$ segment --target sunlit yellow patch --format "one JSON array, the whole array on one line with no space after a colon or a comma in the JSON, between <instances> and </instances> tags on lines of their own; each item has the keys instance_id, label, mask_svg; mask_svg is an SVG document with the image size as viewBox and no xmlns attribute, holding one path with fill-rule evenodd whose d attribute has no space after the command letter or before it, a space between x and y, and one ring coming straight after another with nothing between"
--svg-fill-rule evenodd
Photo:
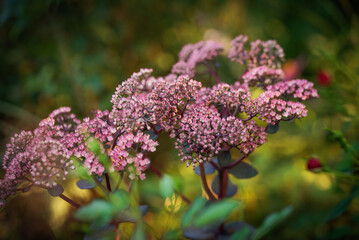
<instances>
[{"instance_id":1,"label":"sunlit yellow patch","mask_svg":"<svg viewBox=\"0 0 359 240\"><path fill-rule=\"evenodd\" d=\"M170 212L177 212L180 208L182 204L182 199L175 194L173 194L172 197L169 198L169 197L166 198L164 204L166 210Z\"/></svg>"},{"instance_id":2,"label":"sunlit yellow patch","mask_svg":"<svg viewBox=\"0 0 359 240\"><path fill-rule=\"evenodd\" d=\"M310 183L314 184L316 187L322 190L329 190L332 184L329 176L323 173L324 174L317 174L307 171L303 171L302 174L303 179L307 182Z\"/></svg>"},{"instance_id":3,"label":"sunlit yellow patch","mask_svg":"<svg viewBox=\"0 0 359 240\"><path fill-rule=\"evenodd\" d=\"M330 189L331 185L331 181L329 177L327 177L329 176L325 174L322 174L318 175L318 176L316 180L316 185L319 189L323 190L327 190Z\"/></svg>"},{"instance_id":4,"label":"sunlit yellow patch","mask_svg":"<svg viewBox=\"0 0 359 240\"><path fill-rule=\"evenodd\" d=\"M55 231L61 228L67 218L71 206L66 202L61 199L62 198L57 197L56 198L52 198L50 204L50 209L51 213L50 224L53 230L55 230Z\"/></svg>"}]
</instances>

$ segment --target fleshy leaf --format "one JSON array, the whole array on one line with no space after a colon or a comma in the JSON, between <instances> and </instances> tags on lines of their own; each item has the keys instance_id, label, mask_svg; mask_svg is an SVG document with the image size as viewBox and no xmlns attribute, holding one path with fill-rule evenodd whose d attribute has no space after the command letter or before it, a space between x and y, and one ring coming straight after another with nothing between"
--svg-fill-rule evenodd
<instances>
[{"instance_id":1,"label":"fleshy leaf","mask_svg":"<svg viewBox=\"0 0 359 240\"><path fill-rule=\"evenodd\" d=\"M258 173L256 169L252 166L249 164L245 162L241 162L229 170L228 171L228 172L236 177L236 178L241 179L246 179L251 178L257 175Z\"/></svg>"},{"instance_id":2,"label":"fleshy leaf","mask_svg":"<svg viewBox=\"0 0 359 240\"><path fill-rule=\"evenodd\" d=\"M219 153L218 158L218 162L221 167L228 165L231 161L231 155L229 151L223 151Z\"/></svg>"},{"instance_id":3,"label":"fleshy leaf","mask_svg":"<svg viewBox=\"0 0 359 240\"><path fill-rule=\"evenodd\" d=\"M123 211L116 217L116 221L117 220L121 222L130 222L134 223L137 222L136 219L135 215L133 211L135 210L134 208L130 208L130 209ZM143 205L139 206L139 209L141 216L145 216L148 210L148 206L146 205Z\"/></svg>"},{"instance_id":4,"label":"fleshy leaf","mask_svg":"<svg viewBox=\"0 0 359 240\"><path fill-rule=\"evenodd\" d=\"M270 134L274 134L275 133L279 130L279 125L277 124L270 124L265 128L265 132Z\"/></svg>"},{"instance_id":5,"label":"fleshy leaf","mask_svg":"<svg viewBox=\"0 0 359 240\"><path fill-rule=\"evenodd\" d=\"M58 184L57 185L49 189L48 188L48 193L53 196L56 197L60 196L64 191L64 187L63 189L62 185Z\"/></svg>"},{"instance_id":6,"label":"fleshy leaf","mask_svg":"<svg viewBox=\"0 0 359 240\"><path fill-rule=\"evenodd\" d=\"M182 230L182 232L184 237L190 239L196 239L200 240L211 239L215 236L214 232L216 229L206 227L204 228L189 227Z\"/></svg>"},{"instance_id":7,"label":"fleshy leaf","mask_svg":"<svg viewBox=\"0 0 359 240\"><path fill-rule=\"evenodd\" d=\"M168 197L172 196L172 195L174 191L174 184L172 178L168 175L164 174L160 181L159 189L162 196L163 197Z\"/></svg>"},{"instance_id":8,"label":"fleshy leaf","mask_svg":"<svg viewBox=\"0 0 359 240\"><path fill-rule=\"evenodd\" d=\"M205 163L204 161L204 166L205 174L207 175L212 174L217 170L210 164L212 163L210 163L206 161ZM198 165L195 169L195 173L198 175L201 175L199 166Z\"/></svg>"},{"instance_id":9,"label":"fleshy leaf","mask_svg":"<svg viewBox=\"0 0 359 240\"><path fill-rule=\"evenodd\" d=\"M96 187L96 183L95 182L87 181L89 180L80 179L80 180L76 182L77 187L81 189L91 189L95 187Z\"/></svg>"},{"instance_id":10,"label":"fleshy leaf","mask_svg":"<svg viewBox=\"0 0 359 240\"><path fill-rule=\"evenodd\" d=\"M251 239L255 231L255 228L252 226L244 222L231 222L227 224L226 223L225 228L226 232L230 235L231 235L230 240L239 240L237 239L244 240Z\"/></svg>"},{"instance_id":11,"label":"fleshy leaf","mask_svg":"<svg viewBox=\"0 0 359 240\"><path fill-rule=\"evenodd\" d=\"M281 211L279 212L270 214L264 221L262 225L258 228L256 233L255 234L253 239L255 240L259 239L265 235L269 232L275 227L282 222L292 213L293 209L293 207L292 206L288 206Z\"/></svg>"},{"instance_id":12,"label":"fleshy leaf","mask_svg":"<svg viewBox=\"0 0 359 240\"><path fill-rule=\"evenodd\" d=\"M351 195L345 198L337 204L333 210L332 210L327 218L327 222L328 221L332 220L339 216L347 209L354 198L355 196L356 195L352 194Z\"/></svg>"},{"instance_id":13,"label":"fleshy leaf","mask_svg":"<svg viewBox=\"0 0 359 240\"><path fill-rule=\"evenodd\" d=\"M82 207L76 211L75 216L77 219L85 221L94 221L101 225L105 224L105 223L111 219L114 211L114 209L113 205L109 202L105 201L106 200L95 199L89 204Z\"/></svg>"},{"instance_id":14,"label":"fleshy leaf","mask_svg":"<svg viewBox=\"0 0 359 240\"><path fill-rule=\"evenodd\" d=\"M224 221L229 214L235 210L239 206L239 202L236 201L231 199L225 199L223 200L212 203L200 212L196 218L194 222L195 227L196 226L208 226L208 225Z\"/></svg>"},{"instance_id":15,"label":"fleshy leaf","mask_svg":"<svg viewBox=\"0 0 359 240\"><path fill-rule=\"evenodd\" d=\"M191 224L191 223L195 215L205 206L206 202L206 200L200 197L198 198L197 198L193 201L191 206L184 215L182 219L182 225L185 227L193 224Z\"/></svg>"},{"instance_id":16,"label":"fleshy leaf","mask_svg":"<svg viewBox=\"0 0 359 240\"><path fill-rule=\"evenodd\" d=\"M116 210L116 211L120 211L129 207L130 205L130 197L128 193L120 189L114 192L113 192L109 195L109 199L112 204Z\"/></svg>"}]
</instances>

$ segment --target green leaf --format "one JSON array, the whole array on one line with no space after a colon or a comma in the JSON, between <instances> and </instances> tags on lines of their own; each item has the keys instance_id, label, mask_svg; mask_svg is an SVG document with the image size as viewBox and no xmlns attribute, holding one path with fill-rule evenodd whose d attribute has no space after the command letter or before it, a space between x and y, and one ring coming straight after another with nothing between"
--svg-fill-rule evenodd
<instances>
[{"instance_id":1,"label":"green leaf","mask_svg":"<svg viewBox=\"0 0 359 240\"><path fill-rule=\"evenodd\" d=\"M225 232L230 236L231 236L230 240L233 239L240 239L238 240L245 239L251 239L255 231L255 228L252 226L244 222L237 221L235 222L230 222L226 224L225 223L224 229L225 227Z\"/></svg>"},{"instance_id":2,"label":"green leaf","mask_svg":"<svg viewBox=\"0 0 359 240\"><path fill-rule=\"evenodd\" d=\"M129 207L130 205L130 197L128 193L123 190L120 189L116 191L111 193L109 196L110 204L111 202L116 211L120 211Z\"/></svg>"},{"instance_id":3,"label":"green leaf","mask_svg":"<svg viewBox=\"0 0 359 240\"><path fill-rule=\"evenodd\" d=\"M228 171L228 172L236 177L236 178L241 179L246 179L251 178L257 175L258 173L258 172L254 167L249 164L245 162L241 162L229 170Z\"/></svg>"},{"instance_id":4,"label":"green leaf","mask_svg":"<svg viewBox=\"0 0 359 240\"><path fill-rule=\"evenodd\" d=\"M131 239L136 240L142 240L146 239L144 229L143 223L141 222L140 222L136 224L134 233Z\"/></svg>"},{"instance_id":5,"label":"green leaf","mask_svg":"<svg viewBox=\"0 0 359 240\"><path fill-rule=\"evenodd\" d=\"M184 185L183 177L181 176L177 176L179 177L172 177L173 183L173 185L174 189L178 191L178 192L182 192Z\"/></svg>"},{"instance_id":6,"label":"green leaf","mask_svg":"<svg viewBox=\"0 0 359 240\"><path fill-rule=\"evenodd\" d=\"M148 210L148 206L146 205L143 205L139 206L135 206L120 212L116 217L116 220L120 222L130 222L134 223L140 221L141 217L145 216Z\"/></svg>"},{"instance_id":7,"label":"green leaf","mask_svg":"<svg viewBox=\"0 0 359 240\"><path fill-rule=\"evenodd\" d=\"M100 143L96 140L92 138L93 139L89 139L87 144L87 148L92 152L96 154L99 154L101 151Z\"/></svg>"},{"instance_id":8,"label":"green leaf","mask_svg":"<svg viewBox=\"0 0 359 240\"><path fill-rule=\"evenodd\" d=\"M162 196L163 197L169 197L173 195L174 189L174 184L172 179L170 175L164 174L160 181L159 187L160 193Z\"/></svg>"},{"instance_id":9,"label":"green leaf","mask_svg":"<svg viewBox=\"0 0 359 240\"><path fill-rule=\"evenodd\" d=\"M234 234L230 237L230 240L244 240L249 239L249 235L251 234L252 230L249 226L245 226L239 230Z\"/></svg>"},{"instance_id":10,"label":"green leaf","mask_svg":"<svg viewBox=\"0 0 359 240\"><path fill-rule=\"evenodd\" d=\"M192 206L189 209L184 215L182 219L182 225L185 227L193 224L191 224L191 223L195 215L205 206L206 202L206 200L200 197L198 197L192 202Z\"/></svg>"},{"instance_id":11,"label":"green leaf","mask_svg":"<svg viewBox=\"0 0 359 240\"><path fill-rule=\"evenodd\" d=\"M228 165L231 161L231 155L229 151L223 151L219 153L218 158L218 162L221 167Z\"/></svg>"},{"instance_id":12,"label":"green leaf","mask_svg":"<svg viewBox=\"0 0 359 240\"><path fill-rule=\"evenodd\" d=\"M327 218L327 221L330 221L341 215L349 206L353 199L354 199L355 195L353 194L352 194L345 198L337 204L333 210L332 210Z\"/></svg>"},{"instance_id":13,"label":"green leaf","mask_svg":"<svg viewBox=\"0 0 359 240\"><path fill-rule=\"evenodd\" d=\"M282 222L292 213L293 209L293 207L292 206L288 206L281 211L279 212L270 214L264 221L262 225L258 229L254 236L253 240L259 239L265 235L269 232L275 227Z\"/></svg>"},{"instance_id":14,"label":"green leaf","mask_svg":"<svg viewBox=\"0 0 359 240\"><path fill-rule=\"evenodd\" d=\"M201 211L194 221L194 225L197 226L204 226L209 225L213 223L224 221L227 216L232 212L239 206L239 202L236 201L231 199L226 199L224 200L212 203L207 207Z\"/></svg>"},{"instance_id":15,"label":"green leaf","mask_svg":"<svg viewBox=\"0 0 359 240\"><path fill-rule=\"evenodd\" d=\"M100 224L104 224L109 221L112 217L114 210L112 204L104 200L96 199L89 204L82 207L75 212L75 217L80 220L87 221L94 221Z\"/></svg>"}]
</instances>

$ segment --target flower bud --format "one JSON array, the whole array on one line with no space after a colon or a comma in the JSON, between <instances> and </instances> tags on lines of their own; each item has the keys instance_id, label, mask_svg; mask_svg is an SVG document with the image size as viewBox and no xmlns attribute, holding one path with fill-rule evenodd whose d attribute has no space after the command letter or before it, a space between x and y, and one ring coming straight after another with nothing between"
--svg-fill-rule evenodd
<instances>
[{"instance_id":1,"label":"flower bud","mask_svg":"<svg viewBox=\"0 0 359 240\"><path fill-rule=\"evenodd\" d=\"M318 84L322 86L327 86L331 85L332 79L331 80L331 76L327 71L321 70L323 71L320 71L317 75Z\"/></svg>"},{"instance_id":2,"label":"flower bud","mask_svg":"<svg viewBox=\"0 0 359 240\"><path fill-rule=\"evenodd\" d=\"M307 164L307 170L312 171L318 171L322 170L322 166L319 159L317 158L312 157L308 159Z\"/></svg>"}]
</instances>

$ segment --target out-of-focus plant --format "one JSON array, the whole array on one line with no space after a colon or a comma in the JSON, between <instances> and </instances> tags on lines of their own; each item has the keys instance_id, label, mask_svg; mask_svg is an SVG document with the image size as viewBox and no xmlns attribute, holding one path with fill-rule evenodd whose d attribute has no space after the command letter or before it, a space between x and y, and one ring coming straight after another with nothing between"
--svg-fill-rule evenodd
<instances>
[{"instance_id":1,"label":"out-of-focus plant","mask_svg":"<svg viewBox=\"0 0 359 240\"><path fill-rule=\"evenodd\" d=\"M327 214L326 222L329 223L335 221L343 215L350 205L359 195L359 178L358 174L359 170L359 153L357 149L347 141L341 131L328 130L328 137L339 144L343 151L343 158L336 166L332 167L316 158L308 158L307 169L316 173L323 172L335 178L337 191L346 196ZM332 234L336 238L354 238L358 236L359 232L349 226L341 227L340 226L332 229L328 234ZM354 216L351 224L355 224Z\"/></svg>"},{"instance_id":2,"label":"out-of-focus plant","mask_svg":"<svg viewBox=\"0 0 359 240\"><path fill-rule=\"evenodd\" d=\"M160 178L159 191L163 199L177 194L190 206L183 216L180 230L184 237L195 239L224 238L259 239L291 213L291 207L269 216L258 229L240 221L228 222L227 217L241 207L241 202L231 198L236 194L238 187L230 181L229 176L239 179L247 179L256 176L258 172L252 165L245 161L254 150L266 142L266 135L278 132L280 121L293 121L307 116L306 106L301 102L319 96L313 84L304 79L285 79L281 66L284 56L283 50L274 40L247 42L247 36L241 35L233 39L228 58L243 69L233 85L225 83L234 81L219 74L219 59L223 60L221 44L213 41L204 41L184 46L179 54L179 59L168 76L154 78L151 69L142 69L118 86L111 100L112 111L95 111L94 118L77 119L68 106L53 111L34 131L25 131L15 135L7 146L2 167L7 170L0 186L1 206L19 191L27 191L34 187L46 189L52 196L59 197L78 209L75 214L76 219L92 222L88 238L120 238L121 223L135 222L135 229L132 234L133 239L142 239L151 234L146 230L146 224L142 216L146 214L148 206L140 205L138 183L146 178L145 170L150 169ZM150 161L149 154L157 149L159 136L164 134L175 140L175 148L179 151L180 161L192 166L195 173L199 175L207 199L198 198L192 203L181 191L181 187L172 176L161 173ZM70 172L74 172L80 179L76 185L81 189L98 188L104 198L92 200L89 204L82 206L64 194L63 182L67 180ZM210 186L207 181L208 174L216 174ZM191 78L202 80L203 84L215 86L204 87L201 82Z\"/></svg>"}]
</instances>

